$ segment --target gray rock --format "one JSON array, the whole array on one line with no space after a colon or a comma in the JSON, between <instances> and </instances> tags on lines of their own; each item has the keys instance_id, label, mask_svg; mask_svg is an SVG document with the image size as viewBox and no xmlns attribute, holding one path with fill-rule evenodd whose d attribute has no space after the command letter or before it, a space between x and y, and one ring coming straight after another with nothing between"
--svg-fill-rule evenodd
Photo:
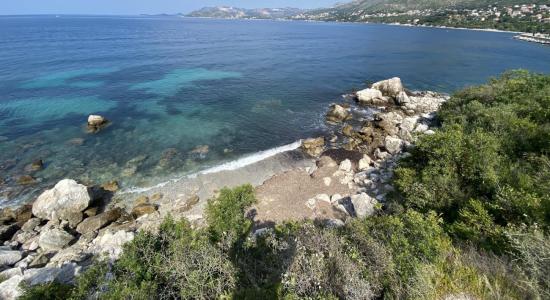
<instances>
[{"instance_id":1,"label":"gray rock","mask_svg":"<svg viewBox=\"0 0 550 300\"><path fill-rule=\"evenodd\" d=\"M90 248L90 252L99 255L104 255L110 259L114 260L118 258L122 252L122 248L124 244L134 239L134 233L132 232L121 231L113 232L108 228L104 233L97 237L92 241L92 245Z\"/></svg>"},{"instance_id":2,"label":"gray rock","mask_svg":"<svg viewBox=\"0 0 550 300\"><path fill-rule=\"evenodd\" d=\"M354 210L357 217L362 218L373 215L375 211L375 206L377 203L377 201L365 193L355 195L351 196L351 201L353 205Z\"/></svg>"},{"instance_id":3,"label":"gray rock","mask_svg":"<svg viewBox=\"0 0 550 300\"><path fill-rule=\"evenodd\" d=\"M326 227L331 228L336 228L343 227L345 224L342 220L338 219L329 219L325 221L325 223Z\"/></svg>"},{"instance_id":4,"label":"gray rock","mask_svg":"<svg viewBox=\"0 0 550 300\"><path fill-rule=\"evenodd\" d=\"M346 159L341 162L339 166L339 170L346 172L348 172L352 171L352 164L350 160L348 159Z\"/></svg>"},{"instance_id":5,"label":"gray rock","mask_svg":"<svg viewBox=\"0 0 550 300\"><path fill-rule=\"evenodd\" d=\"M404 105L410 102L410 100L407 94L403 91L402 91L396 96L396 100L397 104L402 105Z\"/></svg>"},{"instance_id":6,"label":"gray rock","mask_svg":"<svg viewBox=\"0 0 550 300\"><path fill-rule=\"evenodd\" d=\"M49 258L46 254L42 253L40 254L39 254L29 263L28 268L41 268L45 266L49 262Z\"/></svg>"},{"instance_id":7,"label":"gray rock","mask_svg":"<svg viewBox=\"0 0 550 300\"><path fill-rule=\"evenodd\" d=\"M359 160L358 165L358 169L362 171L366 170L369 168L372 161L370 157L368 155L364 155L362 159Z\"/></svg>"},{"instance_id":8,"label":"gray rock","mask_svg":"<svg viewBox=\"0 0 550 300\"><path fill-rule=\"evenodd\" d=\"M0 250L0 266L10 266L15 264L22 259L22 254L20 251L14 250Z\"/></svg>"},{"instance_id":9,"label":"gray rock","mask_svg":"<svg viewBox=\"0 0 550 300\"><path fill-rule=\"evenodd\" d=\"M68 284L73 282L76 275L80 274L81 267L73 263L68 263L59 268L57 267L46 267L38 269L30 269L25 271L23 278L25 282L32 286L42 284L49 283L55 281L62 283Z\"/></svg>"},{"instance_id":10,"label":"gray rock","mask_svg":"<svg viewBox=\"0 0 550 300\"><path fill-rule=\"evenodd\" d=\"M368 88L370 89L365 89L357 92L356 94L358 102L365 105L369 105L382 106L390 104L388 101L389 99L391 102L391 99L384 97L381 91L376 89L374 89Z\"/></svg>"},{"instance_id":11,"label":"gray rock","mask_svg":"<svg viewBox=\"0 0 550 300\"><path fill-rule=\"evenodd\" d=\"M26 232L28 232L33 231L36 227L40 225L41 221L39 218L31 218L23 225L21 229Z\"/></svg>"},{"instance_id":12,"label":"gray rock","mask_svg":"<svg viewBox=\"0 0 550 300\"><path fill-rule=\"evenodd\" d=\"M382 92L384 96L395 97L397 97L400 93L404 91L404 87L403 86L400 78L396 77L389 79L378 82L373 84L371 88L376 89Z\"/></svg>"},{"instance_id":13,"label":"gray rock","mask_svg":"<svg viewBox=\"0 0 550 300\"><path fill-rule=\"evenodd\" d=\"M14 268L3 270L5 271L0 272L0 278L4 278L5 279L10 278L14 276L22 276L23 274L23 273L22 269L18 267L14 267Z\"/></svg>"},{"instance_id":14,"label":"gray rock","mask_svg":"<svg viewBox=\"0 0 550 300\"><path fill-rule=\"evenodd\" d=\"M86 219L77 226L76 231L82 234L98 230L115 221L122 215L120 209L114 209L109 211L108 211L92 217Z\"/></svg>"},{"instance_id":15,"label":"gray rock","mask_svg":"<svg viewBox=\"0 0 550 300\"><path fill-rule=\"evenodd\" d=\"M46 251L56 251L62 249L75 239L75 237L69 233L62 229L58 228L51 228L53 229L44 230L40 235L38 243L40 247Z\"/></svg>"},{"instance_id":16,"label":"gray rock","mask_svg":"<svg viewBox=\"0 0 550 300\"><path fill-rule=\"evenodd\" d=\"M403 141L400 139L395 137L387 136L385 139L385 147L387 151L391 154L395 154L401 151L401 150L403 146Z\"/></svg>"},{"instance_id":17,"label":"gray rock","mask_svg":"<svg viewBox=\"0 0 550 300\"><path fill-rule=\"evenodd\" d=\"M70 179L63 179L56 184L54 188L47 190L39 196L32 206L32 213L36 216L42 219L53 220L53 219L68 220L72 220L76 214L80 213L88 207L91 200L87 187L83 185L79 184L75 181Z\"/></svg>"},{"instance_id":18,"label":"gray rock","mask_svg":"<svg viewBox=\"0 0 550 300\"><path fill-rule=\"evenodd\" d=\"M19 286L23 279L23 276L16 275L6 280L1 283L0 284L0 299L5 300L15 300L20 297L23 292Z\"/></svg>"}]
</instances>

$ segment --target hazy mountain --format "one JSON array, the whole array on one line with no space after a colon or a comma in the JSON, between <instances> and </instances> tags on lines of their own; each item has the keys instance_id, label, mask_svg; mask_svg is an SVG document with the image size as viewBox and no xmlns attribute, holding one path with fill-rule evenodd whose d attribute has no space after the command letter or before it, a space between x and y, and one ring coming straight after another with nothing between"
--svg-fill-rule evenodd
<instances>
[{"instance_id":1,"label":"hazy mountain","mask_svg":"<svg viewBox=\"0 0 550 300\"><path fill-rule=\"evenodd\" d=\"M242 19L250 18L259 19L275 19L286 18L306 12L305 10L294 8L270 8L248 9L239 8L224 6L217 7L206 7L188 14L189 17L202 17L219 18Z\"/></svg>"}]
</instances>

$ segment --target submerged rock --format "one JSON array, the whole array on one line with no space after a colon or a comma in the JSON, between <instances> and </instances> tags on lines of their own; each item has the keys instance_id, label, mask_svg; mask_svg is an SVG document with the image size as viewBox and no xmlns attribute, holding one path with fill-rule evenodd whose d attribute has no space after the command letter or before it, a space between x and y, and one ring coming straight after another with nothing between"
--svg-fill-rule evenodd
<instances>
[{"instance_id":1,"label":"submerged rock","mask_svg":"<svg viewBox=\"0 0 550 300\"><path fill-rule=\"evenodd\" d=\"M39 196L32 206L32 213L36 216L42 219L53 220L57 219L62 220L70 220L74 219L76 214L79 214L89 206L91 199L90 195L86 186L79 184L74 180L68 179L63 179L56 184L52 189L46 191Z\"/></svg>"},{"instance_id":2,"label":"submerged rock","mask_svg":"<svg viewBox=\"0 0 550 300\"><path fill-rule=\"evenodd\" d=\"M37 182L35 178L29 175L22 175L17 179L17 183L20 185L29 185L34 184Z\"/></svg>"},{"instance_id":3,"label":"submerged rock","mask_svg":"<svg viewBox=\"0 0 550 300\"><path fill-rule=\"evenodd\" d=\"M114 192L118 191L119 187L119 185L117 181L113 180L113 181L108 182L101 185L101 188L105 190L105 191Z\"/></svg>"},{"instance_id":4,"label":"submerged rock","mask_svg":"<svg viewBox=\"0 0 550 300\"><path fill-rule=\"evenodd\" d=\"M138 218L141 216L148 214L151 214L157 211L157 206L153 205L154 204L149 204L145 203L147 204L141 204L133 208L131 213L133 217L137 219Z\"/></svg>"},{"instance_id":5,"label":"submerged rock","mask_svg":"<svg viewBox=\"0 0 550 300\"><path fill-rule=\"evenodd\" d=\"M104 126L108 124L109 121L102 116L98 115L89 115L87 124L89 131L94 132L96 132L103 128Z\"/></svg>"}]
</instances>

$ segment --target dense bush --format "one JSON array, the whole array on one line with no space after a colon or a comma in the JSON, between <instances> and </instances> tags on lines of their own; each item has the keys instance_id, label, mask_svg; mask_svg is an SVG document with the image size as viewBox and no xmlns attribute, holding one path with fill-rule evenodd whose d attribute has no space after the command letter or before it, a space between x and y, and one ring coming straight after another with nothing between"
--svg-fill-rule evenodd
<instances>
[{"instance_id":1,"label":"dense bush","mask_svg":"<svg viewBox=\"0 0 550 300\"><path fill-rule=\"evenodd\" d=\"M509 225L537 224L547 231L550 223L550 118L550 76L538 75L520 71L507 73L483 86L469 88L457 93L440 110L439 117L442 127L435 135L422 137L410 157L402 162L396 173L395 182L401 195L400 203L406 207L426 212L432 210L442 213L452 234L497 252L507 252L503 228Z\"/></svg>"}]
</instances>

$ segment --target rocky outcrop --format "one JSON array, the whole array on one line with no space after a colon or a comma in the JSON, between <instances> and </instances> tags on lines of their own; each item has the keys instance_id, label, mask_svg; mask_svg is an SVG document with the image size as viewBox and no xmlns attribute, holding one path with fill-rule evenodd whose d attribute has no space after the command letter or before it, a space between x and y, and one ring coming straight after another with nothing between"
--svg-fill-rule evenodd
<instances>
[{"instance_id":1,"label":"rocky outcrop","mask_svg":"<svg viewBox=\"0 0 550 300\"><path fill-rule=\"evenodd\" d=\"M348 109L338 104L332 104L327 114L326 118L328 122L335 123L340 123L350 118L350 113Z\"/></svg>"},{"instance_id":2,"label":"rocky outcrop","mask_svg":"<svg viewBox=\"0 0 550 300\"><path fill-rule=\"evenodd\" d=\"M79 184L75 181L70 179L65 179L60 181L51 189L46 191L40 195L34 203L32 209L32 213L39 218L50 220L74 220L79 218L82 219L82 212L89 206L91 199L88 189L86 186Z\"/></svg>"},{"instance_id":3,"label":"rocky outcrop","mask_svg":"<svg viewBox=\"0 0 550 300\"><path fill-rule=\"evenodd\" d=\"M367 105L381 106L388 105L390 104L391 98L383 96L382 92L380 90L372 88L367 88L356 93L357 99L360 104Z\"/></svg>"},{"instance_id":4,"label":"rocky outcrop","mask_svg":"<svg viewBox=\"0 0 550 300\"><path fill-rule=\"evenodd\" d=\"M304 140L301 147L302 148L304 152L313 157L318 157L324 150L325 143L325 139L323 137L320 137L316 138L312 138Z\"/></svg>"},{"instance_id":5,"label":"rocky outcrop","mask_svg":"<svg viewBox=\"0 0 550 300\"><path fill-rule=\"evenodd\" d=\"M404 91L404 87L403 86L400 78L396 77L393 78L374 83L371 88L381 91L384 96L393 97L397 97L400 93Z\"/></svg>"}]
</instances>

